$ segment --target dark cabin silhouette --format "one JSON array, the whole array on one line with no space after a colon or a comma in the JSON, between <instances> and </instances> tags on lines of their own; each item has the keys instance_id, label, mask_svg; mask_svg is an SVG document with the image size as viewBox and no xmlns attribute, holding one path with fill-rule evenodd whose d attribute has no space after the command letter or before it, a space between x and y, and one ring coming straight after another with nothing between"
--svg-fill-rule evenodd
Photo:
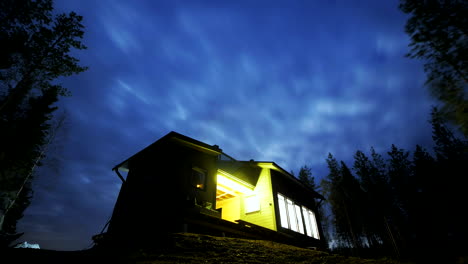
<instances>
[{"instance_id":1,"label":"dark cabin silhouette","mask_svg":"<svg viewBox=\"0 0 468 264\"><path fill-rule=\"evenodd\" d=\"M202 233L227 236L273 240L302 246L321 247L325 245L322 229L317 216L317 203L324 199L321 195L309 188L289 173L273 162L255 161L238 161L224 153L217 145L209 145L175 132L171 132L113 168L123 183L106 233L92 237L96 241L109 241L127 246L145 243L163 243L170 233L181 232Z\"/></svg>"}]
</instances>

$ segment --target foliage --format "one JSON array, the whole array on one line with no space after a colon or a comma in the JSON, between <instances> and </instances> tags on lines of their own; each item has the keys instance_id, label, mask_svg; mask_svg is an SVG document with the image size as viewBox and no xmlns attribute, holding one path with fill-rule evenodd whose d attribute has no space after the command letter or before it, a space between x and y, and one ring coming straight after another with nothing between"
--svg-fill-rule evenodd
<instances>
[{"instance_id":1,"label":"foliage","mask_svg":"<svg viewBox=\"0 0 468 264\"><path fill-rule=\"evenodd\" d=\"M338 241L338 245L343 251L346 247L351 250L350 254L383 255L406 259L413 258L425 260L428 250L433 249L440 254L430 258L435 259L446 254L453 256L462 256L464 251L468 246L466 239L468 232L467 224L468 218L462 208L466 207L468 199L464 194L466 173L468 166L468 142L455 137L453 133L443 124L434 109L432 120L435 158L420 146L416 146L413 154L392 144L386 160L371 147L371 159L363 151L355 152L353 169L356 177L351 173L344 162L338 163L330 153L327 160L330 173L322 182L324 192L331 209L334 227L334 239Z\"/></svg>"},{"instance_id":2,"label":"foliage","mask_svg":"<svg viewBox=\"0 0 468 264\"><path fill-rule=\"evenodd\" d=\"M427 74L427 83L433 96L444 104L440 112L445 119L451 121L459 126L464 134L468 137L468 26L468 2L455 0L451 1L447 0L439 1L401 0L399 7L405 13L410 15L405 27L406 32L411 38L409 57L425 60L424 69Z\"/></svg>"},{"instance_id":3,"label":"foliage","mask_svg":"<svg viewBox=\"0 0 468 264\"><path fill-rule=\"evenodd\" d=\"M362 209L364 194L357 180L352 176L351 172L344 162L339 162L330 154L328 155L327 162L330 172L328 176L322 180L321 184L328 204L330 204L333 217L332 225L339 242L339 247L349 247L356 251L352 253L358 256L358 250L363 247L365 230L363 223L365 219Z\"/></svg>"},{"instance_id":4,"label":"foliage","mask_svg":"<svg viewBox=\"0 0 468 264\"><path fill-rule=\"evenodd\" d=\"M316 190L315 178L312 175L312 173L311 168L305 165L302 168L301 166L298 176L299 180L300 180L308 187L313 190Z\"/></svg>"},{"instance_id":5,"label":"foliage","mask_svg":"<svg viewBox=\"0 0 468 264\"><path fill-rule=\"evenodd\" d=\"M22 213L29 204L32 193L31 182L36 167L41 165L40 161L45 157L45 150L51 139L50 124L59 97L69 95L69 90L54 82L57 78L83 72L86 68L78 65L78 60L69 54L72 49L83 49L87 48L81 43L83 33L82 17L72 12L68 14L54 14L52 0L1 0L0 5L0 42L3 46L0 50L0 191L0 232L1 244L7 244L12 238L17 237L16 230L16 223L22 217Z\"/></svg>"}]
</instances>

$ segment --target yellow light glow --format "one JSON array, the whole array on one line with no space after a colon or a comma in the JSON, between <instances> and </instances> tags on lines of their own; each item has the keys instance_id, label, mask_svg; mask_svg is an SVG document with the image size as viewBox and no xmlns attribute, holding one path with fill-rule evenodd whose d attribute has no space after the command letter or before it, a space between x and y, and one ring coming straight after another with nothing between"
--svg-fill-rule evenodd
<instances>
[{"instance_id":1,"label":"yellow light glow","mask_svg":"<svg viewBox=\"0 0 468 264\"><path fill-rule=\"evenodd\" d=\"M279 169L271 162L259 162L258 165L262 168L277 169Z\"/></svg>"},{"instance_id":2,"label":"yellow light glow","mask_svg":"<svg viewBox=\"0 0 468 264\"><path fill-rule=\"evenodd\" d=\"M228 177L221 174L217 174L217 179L218 189L221 185L222 186L228 189L245 194L253 194L253 189L248 187L242 183L236 180L229 178Z\"/></svg>"},{"instance_id":3,"label":"yellow light glow","mask_svg":"<svg viewBox=\"0 0 468 264\"><path fill-rule=\"evenodd\" d=\"M245 197L245 212L248 213L260 211L260 201L258 195L250 195L252 196Z\"/></svg>"}]
</instances>

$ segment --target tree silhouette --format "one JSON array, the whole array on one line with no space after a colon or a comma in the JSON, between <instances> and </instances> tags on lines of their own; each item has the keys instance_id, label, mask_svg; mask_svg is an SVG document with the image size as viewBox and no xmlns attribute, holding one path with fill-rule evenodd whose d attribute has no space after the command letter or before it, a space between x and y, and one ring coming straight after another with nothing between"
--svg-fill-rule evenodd
<instances>
[{"instance_id":1,"label":"tree silhouette","mask_svg":"<svg viewBox=\"0 0 468 264\"><path fill-rule=\"evenodd\" d=\"M311 168L305 165L302 168L301 166L298 176L299 180L300 180L308 187L313 190L316 190L315 178L312 175L312 173Z\"/></svg>"},{"instance_id":2,"label":"tree silhouette","mask_svg":"<svg viewBox=\"0 0 468 264\"><path fill-rule=\"evenodd\" d=\"M443 103L441 113L444 118L458 125L463 133L468 136L468 57L468 8L468 1L435 1L401 0L399 6L402 11L410 16L405 26L405 30L411 38L410 51L407 57L425 60L424 69L427 74L427 83L432 95Z\"/></svg>"},{"instance_id":3,"label":"tree silhouette","mask_svg":"<svg viewBox=\"0 0 468 264\"><path fill-rule=\"evenodd\" d=\"M53 15L53 0L1 0L0 5L0 42L3 46L0 50L0 185L0 238L4 246L16 236L16 221L22 217L22 212L29 204L32 191L30 185L36 168L45 155L44 146L50 138L50 122L57 107L54 105L60 96L65 96L70 94L68 90L60 85L53 83L58 77L71 75L83 72L87 68L78 65L78 59L69 54L72 49L83 49L87 48L81 43L83 33L82 17L74 13Z\"/></svg>"},{"instance_id":4,"label":"tree silhouette","mask_svg":"<svg viewBox=\"0 0 468 264\"><path fill-rule=\"evenodd\" d=\"M465 240L468 235L468 228L466 224L468 222L468 218L462 208L466 207L468 199L465 194L466 190L466 171L468 171L468 142L457 138L442 121L437 114L437 109L433 109L432 117L431 121L433 130L433 139L435 143L434 151L436 156L436 170L438 178L436 189L436 193L431 194L434 201L436 198L435 205L439 211L436 224L439 229L442 237L438 238L445 242L444 245L446 251L459 251L468 248L468 242Z\"/></svg>"},{"instance_id":5,"label":"tree silhouette","mask_svg":"<svg viewBox=\"0 0 468 264\"><path fill-rule=\"evenodd\" d=\"M338 163L330 153L327 162L330 171L328 176L321 183L332 213L335 240L339 240L339 246L350 248L356 255L356 250L369 247L371 255L391 256L406 259L412 258L427 262L432 261L442 262L463 254L468 246L466 239L468 235L468 218L464 209L468 203L466 193L466 171L468 171L468 142L458 138L452 133L434 109L431 121L433 129L434 150L435 158L423 148L417 145L411 157L410 152L392 145L387 153L389 158L386 160L372 148L370 158L361 151L355 152L353 170L357 176L356 180L344 162ZM428 250L433 253L427 255Z\"/></svg>"}]
</instances>

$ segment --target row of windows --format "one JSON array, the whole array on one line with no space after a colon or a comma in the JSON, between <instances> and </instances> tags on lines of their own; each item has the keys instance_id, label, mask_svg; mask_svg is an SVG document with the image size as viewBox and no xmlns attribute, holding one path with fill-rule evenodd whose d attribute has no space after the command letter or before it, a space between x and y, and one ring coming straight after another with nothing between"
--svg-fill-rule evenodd
<instances>
[{"instance_id":1,"label":"row of windows","mask_svg":"<svg viewBox=\"0 0 468 264\"><path fill-rule=\"evenodd\" d=\"M296 204L288 198L278 193L278 199L280 214L281 226L283 227L317 239L320 239L315 215L313 211L303 206ZM192 168L191 182L194 187L204 190L205 189L206 171L197 167ZM245 212L248 213L258 211L260 210L260 203L259 198L255 195L250 195L245 198Z\"/></svg>"},{"instance_id":2,"label":"row of windows","mask_svg":"<svg viewBox=\"0 0 468 264\"><path fill-rule=\"evenodd\" d=\"M315 238L320 240L317 224L315 215L313 211L303 206L296 204L291 200L284 196L278 193L278 201L280 214L281 226L284 228L286 228L302 234L306 233L307 236Z\"/></svg>"}]
</instances>

